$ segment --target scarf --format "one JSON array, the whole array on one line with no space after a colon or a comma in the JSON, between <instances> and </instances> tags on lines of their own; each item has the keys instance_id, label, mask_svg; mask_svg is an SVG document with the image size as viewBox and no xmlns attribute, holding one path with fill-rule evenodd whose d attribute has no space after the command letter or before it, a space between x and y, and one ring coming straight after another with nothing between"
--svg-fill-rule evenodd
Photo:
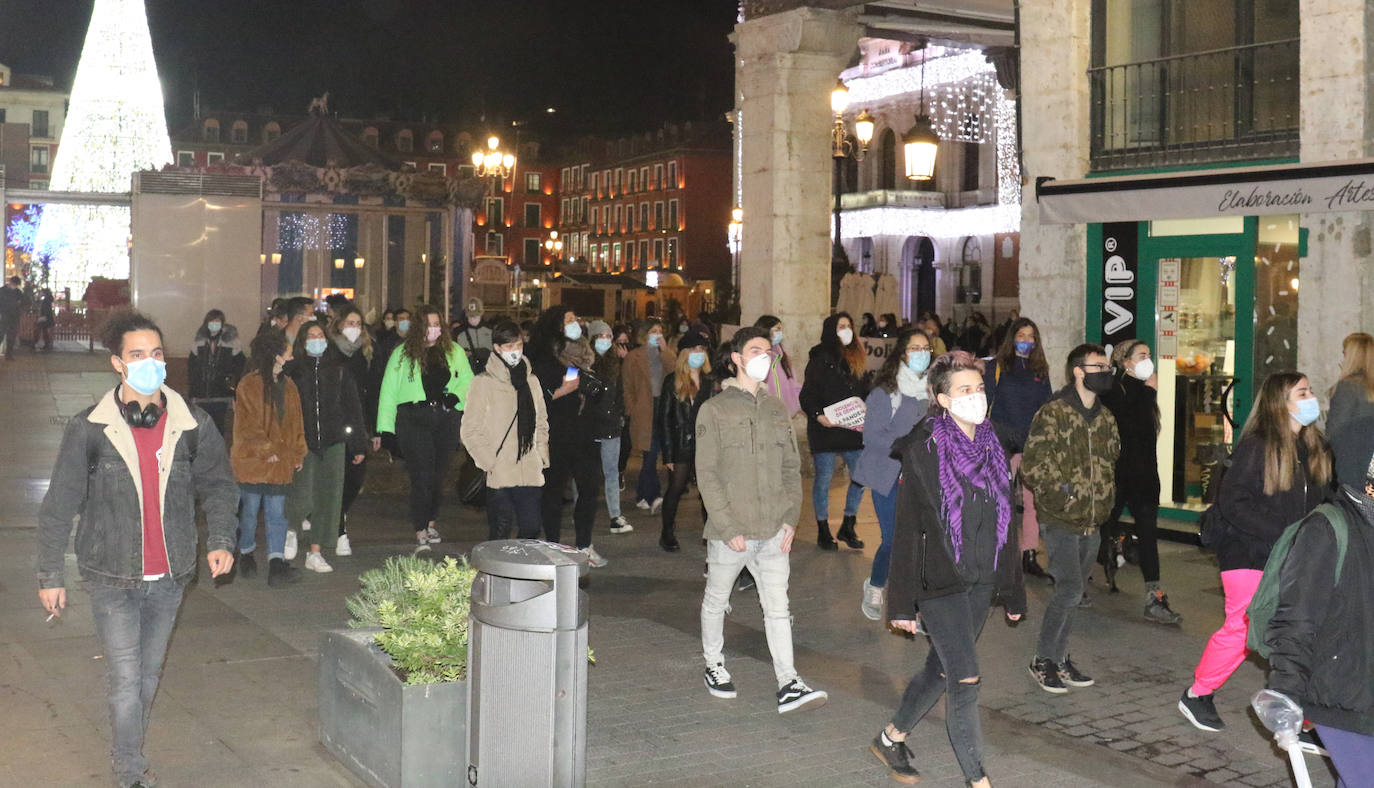
<instances>
[{"instance_id":1,"label":"scarf","mask_svg":"<svg viewBox=\"0 0 1374 788\"><path fill-rule=\"evenodd\" d=\"M898 367L896 378L899 392L904 396L911 397L923 401L928 400L928 390L925 376L914 372L904 363Z\"/></svg>"},{"instance_id":2,"label":"scarf","mask_svg":"<svg viewBox=\"0 0 1374 788\"><path fill-rule=\"evenodd\" d=\"M492 356L499 360L509 373L511 383L515 390L517 405L516 428L518 443L517 461L522 458L533 448L535 431L536 411L529 384L526 363L523 358L513 367L505 362L501 354L496 353Z\"/></svg>"},{"instance_id":3,"label":"scarf","mask_svg":"<svg viewBox=\"0 0 1374 788\"><path fill-rule=\"evenodd\" d=\"M595 353L585 340L566 340L557 355L559 362L566 366L574 366L584 370L591 370L595 362Z\"/></svg>"},{"instance_id":4,"label":"scarf","mask_svg":"<svg viewBox=\"0 0 1374 788\"><path fill-rule=\"evenodd\" d=\"M962 510L964 502L964 480L995 502L997 517L997 551L994 556L994 567L1007 540L1010 517L1010 484L1005 453L990 423L986 421L976 427L974 439L970 441L947 411L933 418L931 439L935 442L939 468L939 482L942 492L941 514L953 547L955 562L959 562L962 551Z\"/></svg>"},{"instance_id":5,"label":"scarf","mask_svg":"<svg viewBox=\"0 0 1374 788\"><path fill-rule=\"evenodd\" d=\"M365 348L361 334L358 342L350 342L346 337L341 334L336 334L333 338L334 346L346 357L351 358L360 350L370 351L370 348ZM370 356L370 352L365 352L365 356Z\"/></svg>"}]
</instances>

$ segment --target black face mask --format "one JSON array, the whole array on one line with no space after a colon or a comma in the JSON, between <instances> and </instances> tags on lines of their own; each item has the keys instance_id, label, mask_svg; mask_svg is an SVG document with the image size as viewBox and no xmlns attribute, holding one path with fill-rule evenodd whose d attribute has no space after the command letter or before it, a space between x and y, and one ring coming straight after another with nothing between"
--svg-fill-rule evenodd
<instances>
[{"instance_id":1,"label":"black face mask","mask_svg":"<svg viewBox=\"0 0 1374 788\"><path fill-rule=\"evenodd\" d=\"M1111 371L1095 371L1091 372L1085 372L1084 381L1084 387L1089 391L1096 394L1103 394L1109 392L1112 388L1114 384L1114 379Z\"/></svg>"}]
</instances>

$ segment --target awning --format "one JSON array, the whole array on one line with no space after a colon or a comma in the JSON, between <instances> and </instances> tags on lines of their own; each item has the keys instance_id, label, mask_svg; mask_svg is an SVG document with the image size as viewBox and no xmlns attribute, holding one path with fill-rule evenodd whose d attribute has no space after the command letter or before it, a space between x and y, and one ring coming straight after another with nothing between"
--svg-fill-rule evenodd
<instances>
[{"instance_id":1,"label":"awning","mask_svg":"<svg viewBox=\"0 0 1374 788\"><path fill-rule=\"evenodd\" d=\"M1374 210L1374 158L1321 164L1293 164L1204 170L1173 173L1066 180L1043 178L1036 180L1036 196L1042 224L1062 224L1306 213L1351 212Z\"/></svg>"}]
</instances>

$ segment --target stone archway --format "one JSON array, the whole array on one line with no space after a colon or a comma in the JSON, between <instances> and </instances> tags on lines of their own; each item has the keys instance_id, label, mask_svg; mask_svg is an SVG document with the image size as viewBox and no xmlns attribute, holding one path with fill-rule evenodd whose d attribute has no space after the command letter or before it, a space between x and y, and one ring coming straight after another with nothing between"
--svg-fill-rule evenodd
<instances>
[{"instance_id":1,"label":"stone archway","mask_svg":"<svg viewBox=\"0 0 1374 788\"><path fill-rule=\"evenodd\" d=\"M906 319L913 320L923 312L936 310L938 281L936 265L936 246L931 238L924 236L912 236L907 238L902 247L899 284L903 314Z\"/></svg>"}]
</instances>

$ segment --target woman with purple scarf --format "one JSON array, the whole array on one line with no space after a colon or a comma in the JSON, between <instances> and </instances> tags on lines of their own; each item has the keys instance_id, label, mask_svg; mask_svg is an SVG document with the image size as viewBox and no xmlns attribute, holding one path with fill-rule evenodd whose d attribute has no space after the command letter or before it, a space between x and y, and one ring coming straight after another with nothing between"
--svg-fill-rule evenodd
<instances>
[{"instance_id":1,"label":"woman with purple scarf","mask_svg":"<svg viewBox=\"0 0 1374 788\"><path fill-rule=\"evenodd\" d=\"M978 706L980 675L975 647L994 597L1000 597L1009 621L1018 621L1026 611L1019 543L1008 536L1012 505L1008 459L987 418L988 409L980 361L968 353L957 351L936 358L926 376L934 398L930 412L909 434L893 443L893 457L901 460L896 521L888 584L887 616L893 628L915 634L919 607L931 648L922 670L912 678L891 721L869 747L898 782L914 783L920 778L905 741L910 731L947 692L946 728L964 777L976 788L990 786L982 761L982 737Z\"/></svg>"}]
</instances>

